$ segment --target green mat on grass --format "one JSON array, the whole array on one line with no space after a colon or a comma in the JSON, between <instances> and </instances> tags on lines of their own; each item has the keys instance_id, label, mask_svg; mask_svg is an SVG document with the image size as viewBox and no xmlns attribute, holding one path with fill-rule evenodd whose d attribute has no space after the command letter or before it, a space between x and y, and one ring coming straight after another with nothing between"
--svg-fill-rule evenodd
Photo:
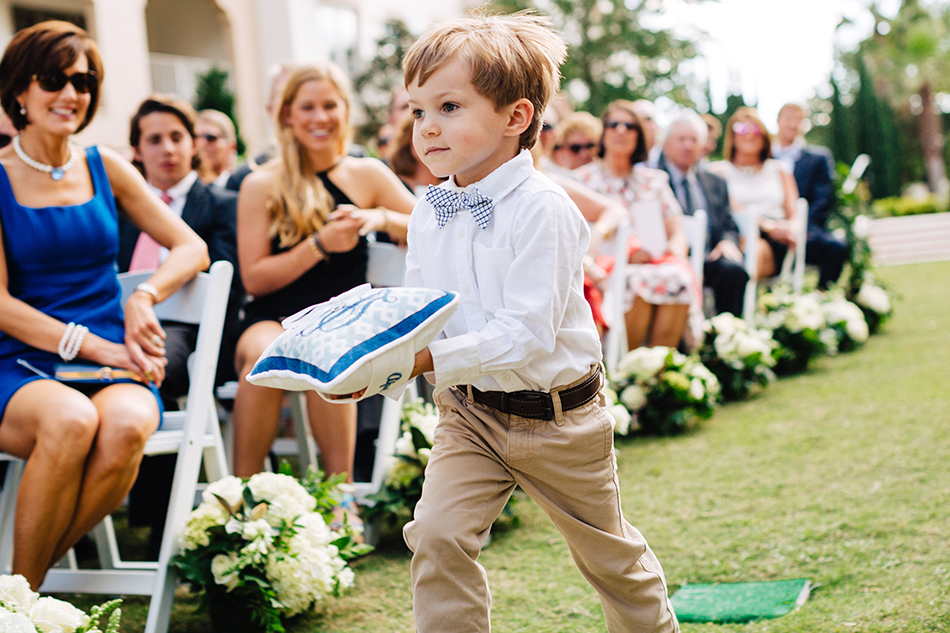
<instances>
[{"instance_id":1,"label":"green mat on grass","mask_svg":"<svg viewBox=\"0 0 950 633\"><path fill-rule=\"evenodd\" d=\"M670 597L679 622L745 622L762 618L772 618L785 615L807 600L811 586L807 578L768 582L698 584L686 584L679 589Z\"/></svg>"}]
</instances>

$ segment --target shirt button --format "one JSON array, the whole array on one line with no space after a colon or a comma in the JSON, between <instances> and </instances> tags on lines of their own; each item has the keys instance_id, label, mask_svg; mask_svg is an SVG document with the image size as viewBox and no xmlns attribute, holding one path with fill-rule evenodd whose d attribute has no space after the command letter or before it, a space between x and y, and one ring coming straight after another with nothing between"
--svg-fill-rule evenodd
<instances>
[{"instance_id":1,"label":"shirt button","mask_svg":"<svg viewBox=\"0 0 950 633\"><path fill-rule=\"evenodd\" d=\"M462 238L464 237L464 229L460 227L457 230L457 237Z\"/></svg>"}]
</instances>

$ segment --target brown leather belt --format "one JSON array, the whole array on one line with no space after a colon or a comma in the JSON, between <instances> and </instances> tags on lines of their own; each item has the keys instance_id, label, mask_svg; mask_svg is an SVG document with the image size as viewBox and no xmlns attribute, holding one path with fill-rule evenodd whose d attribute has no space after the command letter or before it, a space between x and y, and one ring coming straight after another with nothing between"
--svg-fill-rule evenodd
<instances>
[{"instance_id":1,"label":"brown leather belt","mask_svg":"<svg viewBox=\"0 0 950 633\"><path fill-rule=\"evenodd\" d=\"M472 387L472 395L475 402L498 410L504 413L531 419L553 420L555 415L551 393L536 391L521 391L513 392L491 391L485 392ZM583 383L559 392L562 411L572 410L586 404L594 399L601 390L601 371L599 366ZM467 396L469 385L457 385L456 388Z\"/></svg>"}]
</instances>

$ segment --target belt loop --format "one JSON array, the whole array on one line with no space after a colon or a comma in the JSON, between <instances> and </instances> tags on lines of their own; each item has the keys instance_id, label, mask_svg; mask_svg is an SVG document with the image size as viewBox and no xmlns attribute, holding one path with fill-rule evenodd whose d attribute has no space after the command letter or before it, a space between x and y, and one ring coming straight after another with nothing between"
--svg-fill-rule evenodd
<instances>
[{"instance_id":1,"label":"belt loop","mask_svg":"<svg viewBox=\"0 0 950 633\"><path fill-rule=\"evenodd\" d=\"M466 389L466 403L470 406L474 404L473 388L472 384L465 385Z\"/></svg>"},{"instance_id":2,"label":"belt loop","mask_svg":"<svg viewBox=\"0 0 950 633\"><path fill-rule=\"evenodd\" d=\"M563 415L562 407L559 390L555 389L551 389L550 394L554 410L554 420L557 426L563 426L565 422Z\"/></svg>"}]
</instances>

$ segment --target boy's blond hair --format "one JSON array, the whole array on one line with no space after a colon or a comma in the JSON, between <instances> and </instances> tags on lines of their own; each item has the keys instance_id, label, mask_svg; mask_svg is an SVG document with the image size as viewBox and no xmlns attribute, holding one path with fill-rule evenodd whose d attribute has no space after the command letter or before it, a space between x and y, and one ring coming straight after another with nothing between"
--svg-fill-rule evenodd
<instances>
[{"instance_id":1,"label":"boy's blond hair","mask_svg":"<svg viewBox=\"0 0 950 633\"><path fill-rule=\"evenodd\" d=\"M530 125L520 136L520 148L529 149L537 142L545 108L559 87L560 67L566 56L566 45L552 29L549 19L521 11L510 16L483 15L455 20L432 28L412 45L403 62L405 82L407 87L417 78L420 86L440 67L457 58L470 64L472 84L478 93L493 102L496 110L525 97L534 105L534 113Z\"/></svg>"}]
</instances>

